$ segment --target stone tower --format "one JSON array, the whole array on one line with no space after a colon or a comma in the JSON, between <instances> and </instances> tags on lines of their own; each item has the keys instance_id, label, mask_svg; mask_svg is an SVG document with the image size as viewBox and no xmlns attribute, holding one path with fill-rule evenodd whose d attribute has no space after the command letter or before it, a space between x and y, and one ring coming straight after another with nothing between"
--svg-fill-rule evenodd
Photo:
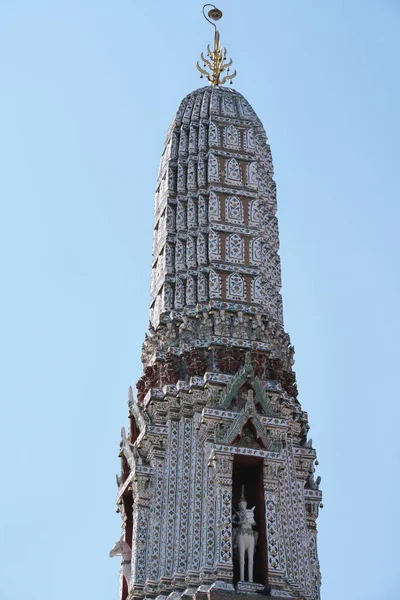
<instances>
[{"instance_id":1,"label":"stone tower","mask_svg":"<svg viewBox=\"0 0 400 600\"><path fill-rule=\"evenodd\" d=\"M290 339L283 327L276 194L271 153L263 125L246 99L238 92L223 86L219 70L217 83L192 92L182 101L168 131L161 160L155 197L155 218L151 286L150 324L142 350L143 374L136 385L137 393L129 392L130 430L122 433L117 503L122 517L122 537L114 554L122 554L120 600L133 599L224 598L260 592L274 598L319 600L320 576L316 542L316 521L321 500L318 478L314 480L315 451L307 437L308 417L298 401ZM246 535L256 539L253 573L240 578L240 503L245 495L255 518ZM207 63L212 68L219 57L216 53ZM214 52L224 53L217 38ZM252 557L244 553L246 567Z\"/></svg>"}]
</instances>

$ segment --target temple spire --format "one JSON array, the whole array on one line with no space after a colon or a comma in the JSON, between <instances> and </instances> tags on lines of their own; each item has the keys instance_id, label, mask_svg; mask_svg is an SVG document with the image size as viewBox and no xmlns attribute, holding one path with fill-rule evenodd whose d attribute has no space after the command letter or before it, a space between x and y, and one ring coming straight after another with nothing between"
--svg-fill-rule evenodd
<instances>
[{"instance_id":1,"label":"temple spire","mask_svg":"<svg viewBox=\"0 0 400 600\"><path fill-rule=\"evenodd\" d=\"M212 51L209 44L207 47L207 58L201 53L204 68L203 69L197 61L197 68L201 73L200 77L206 76L211 85L216 86L222 85L228 81L232 84L232 79L236 76L237 72L230 73L230 67L232 64L232 59L226 60L227 50L220 44L220 35L216 25L211 21L217 21L223 16L223 12L210 3L203 6L203 12L204 18L215 28L214 39L214 47ZM205 10L206 7L212 7L206 15ZM226 75L220 76L226 71Z\"/></svg>"},{"instance_id":2,"label":"temple spire","mask_svg":"<svg viewBox=\"0 0 400 600\"><path fill-rule=\"evenodd\" d=\"M321 600L316 521L321 504L320 477L314 477L317 460L309 435L308 414L299 404L290 338L283 327L277 207L272 157L264 127L248 101L240 93L225 86L229 65L216 28L214 51L209 50L207 76L211 84L191 92L181 102L166 135L156 186L149 328L145 336L141 356L144 370L136 384L136 397L129 390L129 432L122 429L117 502L123 531L110 556L120 556L120 600L260 600L266 596L280 600ZM203 11L207 20L218 21L222 13L215 7Z\"/></svg>"}]
</instances>

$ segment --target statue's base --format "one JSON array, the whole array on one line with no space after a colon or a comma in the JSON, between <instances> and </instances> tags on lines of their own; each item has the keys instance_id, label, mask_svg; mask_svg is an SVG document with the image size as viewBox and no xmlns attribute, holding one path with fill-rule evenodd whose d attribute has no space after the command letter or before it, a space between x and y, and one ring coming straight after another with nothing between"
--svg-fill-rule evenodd
<instances>
[{"instance_id":1,"label":"statue's base","mask_svg":"<svg viewBox=\"0 0 400 600\"><path fill-rule=\"evenodd\" d=\"M266 588L263 584L246 582L239 582L234 586L229 583L217 581L211 586L203 586L209 589L204 596L200 598L197 592L193 600L262 600L264 596L271 600L303 600L303 598L295 595L294 596L287 592L276 588Z\"/></svg>"},{"instance_id":2,"label":"statue's base","mask_svg":"<svg viewBox=\"0 0 400 600\"><path fill-rule=\"evenodd\" d=\"M265 586L261 584L257 583L253 583L244 581L240 581L236 584L236 588L237 592L253 594L255 594L260 591L260 592L265 589Z\"/></svg>"},{"instance_id":3,"label":"statue's base","mask_svg":"<svg viewBox=\"0 0 400 600\"><path fill-rule=\"evenodd\" d=\"M155 600L262 600L264 596L270 600L304 600L304 597L293 595L281 589L266 587L260 583L238 582L235 586L231 583L224 581L216 581L212 584L204 584L196 588L188 588L184 591L173 591L168 595L158 595ZM153 600L155 596L137 596L131 592L128 600Z\"/></svg>"}]
</instances>

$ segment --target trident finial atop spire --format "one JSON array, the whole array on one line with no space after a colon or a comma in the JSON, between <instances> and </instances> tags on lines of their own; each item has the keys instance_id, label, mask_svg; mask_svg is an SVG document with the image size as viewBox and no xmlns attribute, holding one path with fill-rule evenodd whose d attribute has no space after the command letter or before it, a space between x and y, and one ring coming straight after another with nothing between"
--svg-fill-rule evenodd
<instances>
[{"instance_id":1,"label":"trident finial atop spire","mask_svg":"<svg viewBox=\"0 0 400 600\"><path fill-rule=\"evenodd\" d=\"M203 53L201 53L201 58L204 64L204 67L208 67L210 72L200 66L198 61L196 67L201 73L200 77L206 76L211 85L217 86L222 85L228 81L232 84L232 80L237 74L236 70L231 74L229 73L232 63L232 59L226 62L226 49L220 45L220 36L215 24L211 21L218 21L222 16L222 12L212 4L205 4L203 7L203 17L215 28L214 43L214 49L210 50L210 45L207 46L207 55L210 60L204 57ZM205 10L206 7L213 7L208 12L206 17ZM228 73L221 78L221 74L226 71Z\"/></svg>"}]
</instances>

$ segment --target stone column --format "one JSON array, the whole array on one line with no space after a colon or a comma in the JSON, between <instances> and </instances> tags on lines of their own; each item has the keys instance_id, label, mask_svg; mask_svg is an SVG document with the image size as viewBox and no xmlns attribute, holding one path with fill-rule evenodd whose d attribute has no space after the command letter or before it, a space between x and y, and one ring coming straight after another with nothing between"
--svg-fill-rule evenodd
<instances>
[{"instance_id":1,"label":"stone column","mask_svg":"<svg viewBox=\"0 0 400 600\"><path fill-rule=\"evenodd\" d=\"M151 476L148 472L141 472L139 465L136 469L132 487L133 499L133 517L132 554L131 577L130 598L142 598L146 579L148 531L150 507L151 487Z\"/></svg>"},{"instance_id":2,"label":"stone column","mask_svg":"<svg viewBox=\"0 0 400 600\"><path fill-rule=\"evenodd\" d=\"M203 583L212 583L214 580L213 572L214 574L216 539L216 508L215 469L213 465L210 461L211 444L207 441L205 444L203 458L203 479L201 491L202 496L201 500L204 511L201 524L201 571L200 575ZM204 438L199 441L204 443Z\"/></svg>"},{"instance_id":3,"label":"stone column","mask_svg":"<svg viewBox=\"0 0 400 600\"><path fill-rule=\"evenodd\" d=\"M279 474L282 468L282 463L265 458L263 467L263 478L265 502L266 533L267 547L267 560L268 580L269 586L273 587L282 583L282 579L285 574L285 563L279 511Z\"/></svg>"},{"instance_id":4,"label":"stone column","mask_svg":"<svg viewBox=\"0 0 400 600\"><path fill-rule=\"evenodd\" d=\"M154 472L151 493L151 498L150 502L151 508L149 512L149 523L147 547L147 573L145 591L147 595L157 595L158 576L160 565L162 542L162 528L164 504L165 500L164 496L165 490L165 450L157 451L153 450L149 457Z\"/></svg>"},{"instance_id":5,"label":"stone column","mask_svg":"<svg viewBox=\"0 0 400 600\"><path fill-rule=\"evenodd\" d=\"M174 569L173 578L175 585L185 586L185 579L187 575L188 567L188 545L192 544L189 519L190 514L193 510L193 499L190 494L191 488L191 478L194 468L194 458L192 455L192 419L185 416L180 422L179 451L177 468L178 472L177 479L177 499L175 512L174 555Z\"/></svg>"},{"instance_id":6,"label":"stone column","mask_svg":"<svg viewBox=\"0 0 400 600\"><path fill-rule=\"evenodd\" d=\"M202 519L204 514L206 514L206 503L202 491L205 487L203 482L204 480L204 471L207 467L204 466L205 461L204 457L205 451L199 435L201 414L197 413L194 416L191 455L192 459L191 487L190 492L191 504L189 530L191 533L191 539L189 544L188 561L188 585L193 586L200 585L201 550L202 536Z\"/></svg>"},{"instance_id":7,"label":"stone column","mask_svg":"<svg viewBox=\"0 0 400 600\"><path fill-rule=\"evenodd\" d=\"M313 593L313 597L315 600L319 600L320 598L321 575L317 550L317 530L316 521L318 517L320 504L322 496L321 492L318 490L305 490L305 503L309 544L309 556L311 571Z\"/></svg>"},{"instance_id":8,"label":"stone column","mask_svg":"<svg viewBox=\"0 0 400 600\"><path fill-rule=\"evenodd\" d=\"M309 479L313 480L315 451L311 449L295 448L291 442L288 442L288 458L292 465L292 472L295 477L293 479L291 499L295 514L295 518L293 524L297 540L297 553L299 564L299 575L294 582L294 589L298 590L299 595L312 596L313 592L313 577L309 544L309 536L305 502L306 484Z\"/></svg>"},{"instance_id":9,"label":"stone column","mask_svg":"<svg viewBox=\"0 0 400 600\"><path fill-rule=\"evenodd\" d=\"M215 561L215 574L218 580L232 583L233 571L232 528L232 486L233 464L233 455L222 451L218 452L214 450L212 457L212 464L215 469L216 503L216 538Z\"/></svg>"}]
</instances>

